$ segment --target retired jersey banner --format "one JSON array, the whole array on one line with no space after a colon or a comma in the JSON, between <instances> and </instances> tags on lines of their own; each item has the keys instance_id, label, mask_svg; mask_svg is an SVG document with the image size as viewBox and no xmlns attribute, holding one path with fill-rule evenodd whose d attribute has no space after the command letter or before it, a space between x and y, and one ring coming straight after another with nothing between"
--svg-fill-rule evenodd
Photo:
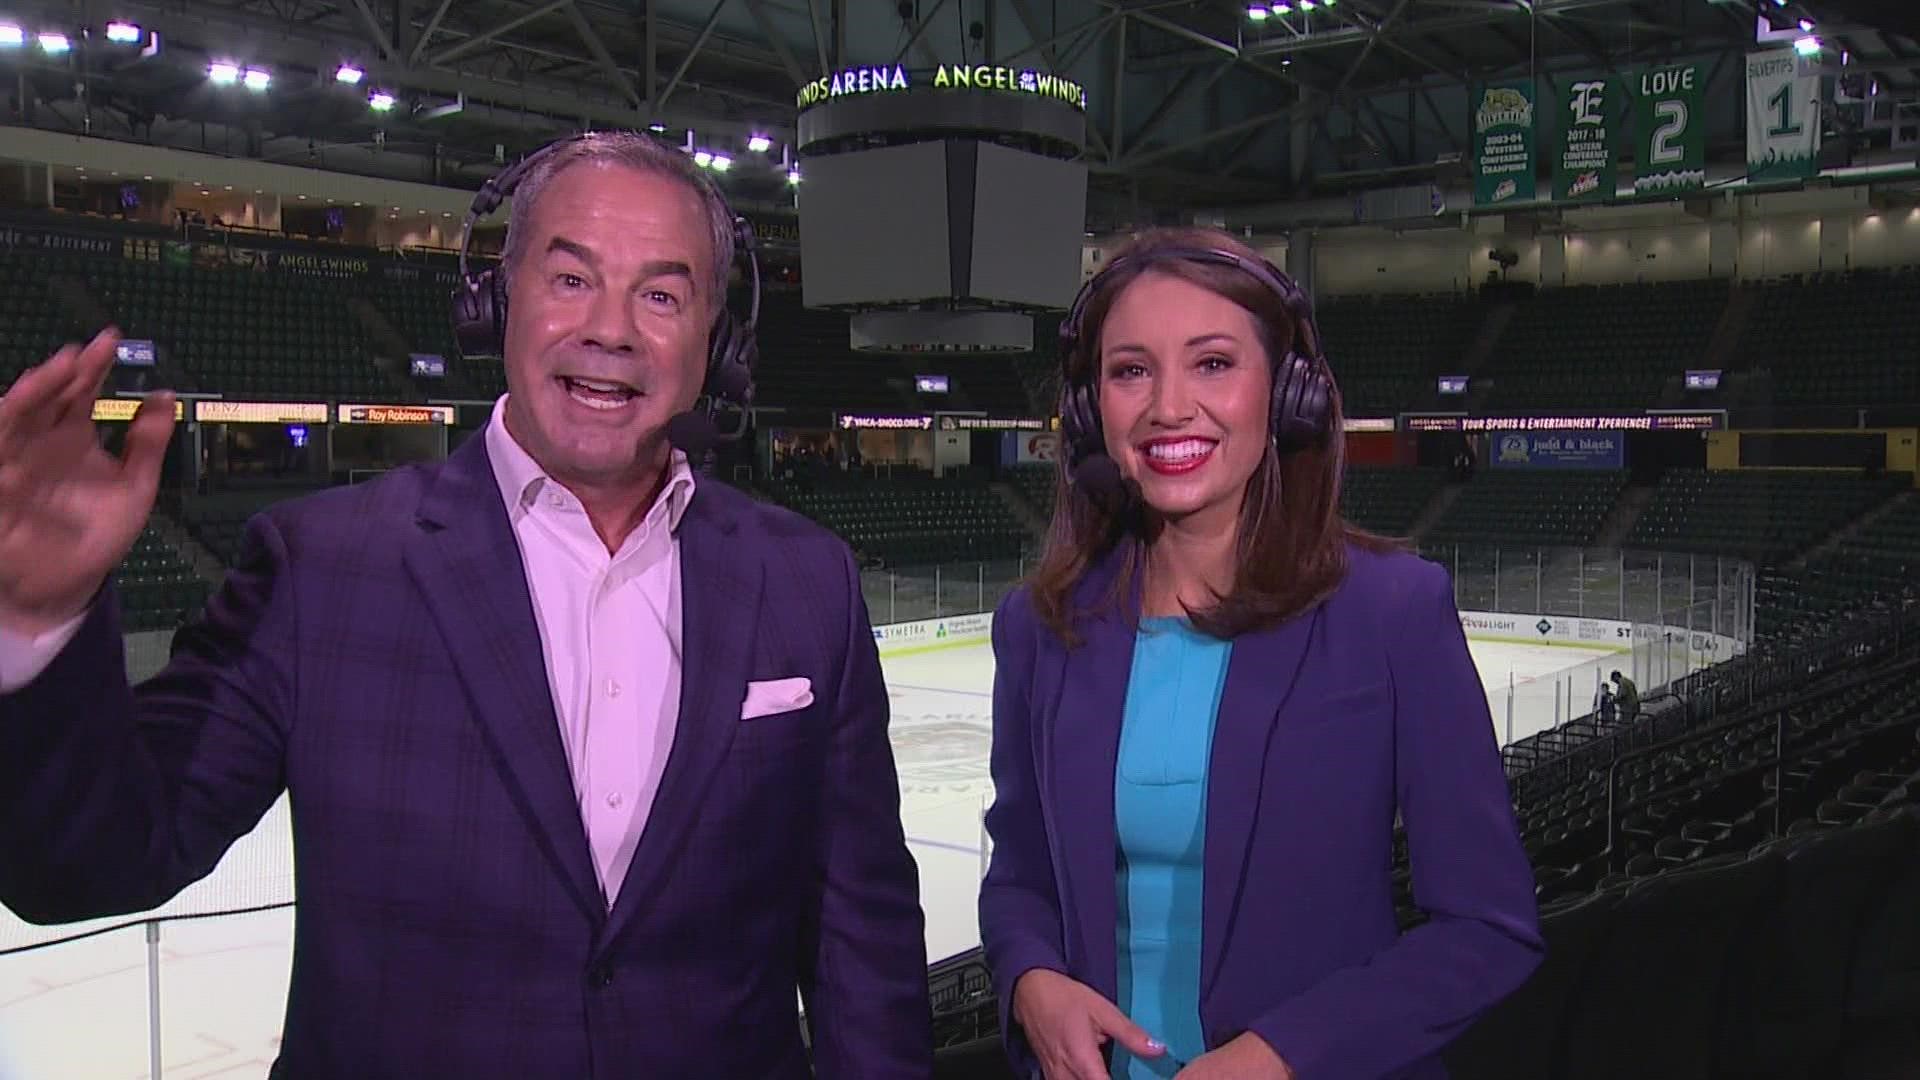
<instances>
[{"instance_id":1,"label":"retired jersey banner","mask_svg":"<svg viewBox=\"0 0 1920 1080\"><path fill-rule=\"evenodd\" d=\"M1615 194L1616 143L1615 120L1621 114L1622 88L1611 78L1597 78L1571 83L1559 110L1560 136L1554 167L1554 200L1562 202L1581 202L1608 198Z\"/></svg>"},{"instance_id":2,"label":"retired jersey banner","mask_svg":"<svg viewBox=\"0 0 1920 1080\"><path fill-rule=\"evenodd\" d=\"M1702 188L1705 184L1706 118L1702 102L1707 75L1703 64L1650 66L1637 72L1633 88L1636 159L1634 182L1635 194L1674 193Z\"/></svg>"},{"instance_id":3,"label":"retired jersey banner","mask_svg":"<svg viewBox=\"0 0 1920 1080\"><path fill-rule=\"evenodd\" d=\"M1804 178L1815 175L1821 122L1817 111L1819 86L1818 57L1801 57L1791 48L1748 54L1746 66L1746 128L1747 174L1750 181Z\"/></svg>"},{"instance_id":4,"label":"retired jersey banner","mask_svg":"<svg viewBox=\"0 0 1920 1080\"><path fill-rule=\"evenodd\" d=\"M1475 186L1474 205L1483 206L1529 201L1536 197L1536 155L1534 125L1534 86L1530 79L1481 87L1474 99L1473 134Z\"/></svg>"}]
</instances>

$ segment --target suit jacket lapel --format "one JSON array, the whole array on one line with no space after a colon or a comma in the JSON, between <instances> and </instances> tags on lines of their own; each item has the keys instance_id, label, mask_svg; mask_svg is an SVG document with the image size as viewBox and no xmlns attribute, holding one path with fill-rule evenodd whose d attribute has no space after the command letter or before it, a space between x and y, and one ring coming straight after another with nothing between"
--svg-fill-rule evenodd
<instances>
[{"instance_id":1,"label":"suit jacket lapel","mask_svg":"<svg viewBox=\"0 0 1920 1080\"><path fill-rule=\"evenodd\" d=\"M1209 771L1204 846L1201 994L1204 1003L1218 974L1223 951L1236 916L1262 791L1270 736L1302 669L1318 608L1275 627L1242 635L1234 642L1216 719Z\"/></svg>"},{"instance_id":2,"label":"suit jacket lapel","mask_svg":"<svg viewBox=\"0 0 1920 1080\"><path fill-rule=\"evenodd\" d=\"M683 516L678 533L683 621L680 711L659 789L600 943L609 944L643 906L657 900L690 829L700 813L706 789L739 728L739 711L750 672L762 583L762 563L756 552L741 552L735 525L710 487L718 481L702 480Z\"/></svg>"},{"instance_id":3,"label":"suit jacket lapel","mask_svg":"<svg viewBox=\"0 0 1920 1080\"><path fill-rule=\"evenodd\" d=\"M543 650L519 548L480 435L476 433L450 457L422 501L417 530L408 539L402 558L420 588L423 601L447 641L475 716L541 846L582 908L597 922L604 911L547 680Z\"/></svg>"},{"instance_id":4,"label":"suit jacket lapel","mask_svg":"<svg viewBox=\"0 0 1920 1080\"><path fill-rule=\"evenodd\" d=\"M1114 794L1118 749L1135 639L1133 620L1138 610L1138 575L1133 593L1117 611L1107 611L1081 624L1083 641L1066 655L1060 694L1045 744L1052 782L1053 833L1060 838L1069 899L1076 914L1071 923L1082 937L1090 985L1112 1000L1118 993L1117 943L1117 877L1118 848ZM1076 591L1081 605L1100 604L1107 596L1119 567L1117 553L1090 570Z\"/></svg>"}]
</instances>

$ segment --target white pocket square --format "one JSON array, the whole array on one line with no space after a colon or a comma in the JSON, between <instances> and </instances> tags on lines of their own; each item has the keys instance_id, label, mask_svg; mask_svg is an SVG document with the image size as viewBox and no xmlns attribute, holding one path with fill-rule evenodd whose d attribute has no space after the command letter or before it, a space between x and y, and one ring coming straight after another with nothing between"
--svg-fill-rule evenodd
<instances>
[{"instance_id":1,"label":"white pocket square","mask_svg":"<svg viewBox=\"0 0 1920 1080\"><path fill-rule=\"evenodd\" d=\"M740 719L745 720L804 708L813 702L810 680L804 676L788 678L748 682Z\"/></svg>"}]
</instances>

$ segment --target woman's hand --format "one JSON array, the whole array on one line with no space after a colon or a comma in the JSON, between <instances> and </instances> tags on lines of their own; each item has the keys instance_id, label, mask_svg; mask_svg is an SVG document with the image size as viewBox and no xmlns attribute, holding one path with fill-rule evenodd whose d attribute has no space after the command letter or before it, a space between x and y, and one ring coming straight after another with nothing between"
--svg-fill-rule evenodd
<instances>
[{"instance_id":1,"label":"woman's hand","mask_svg":"<svg viewBox=\"0 0 1920 1080\"><path fill-rule=\"evenodd\" d=\"M1174 1080L1296 1080L1293 1071L1266 1041L1251 1033L1245 1033L1218 1048L1195 1059L1176 1074Z\"/></svg>"},{"instance_id":2,"label":"woman's hand","mask_svg":"<svg viewBox=\"0 0 1920 1080\"><path fill-rule=\"evenodd\" d=\"M1166 1049L1121 1013L1118 1008L1093 989L1060 973L1037 968L1019 977L1013 989L1013 1016L1023 1030L1042 1067L1045 1080L1107 1080L1109 1072L1101 1049L1111 1038L1140 1058L1158 1058Z\"/></svg>"}]
</instances>

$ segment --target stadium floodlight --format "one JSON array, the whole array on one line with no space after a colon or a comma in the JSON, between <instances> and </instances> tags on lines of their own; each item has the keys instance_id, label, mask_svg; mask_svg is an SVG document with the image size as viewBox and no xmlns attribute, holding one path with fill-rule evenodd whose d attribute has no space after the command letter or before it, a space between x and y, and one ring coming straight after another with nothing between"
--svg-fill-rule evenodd
<instances>
[{"instance_id":1,"label":"stadium floodlight","mask_svg":"<svg viewBox=\"0 0 1920 1080\"><path fill-rule=\"evenodd\" d=\"M43 52L56 55L68 52L71 46L70 41L66 35L58 32L43 32L37 35L38 44Z\"/></svg>"},{"instance_id":2,"label":"stadium floodlight","mask_svg":"<svg viewBox=\"0 0 1920 1080\"><path fill-rule=\"evenodd\" d=\"M350 64L342 63L336 70L334 77L336 82L351 85L358 85L364 77L364 71Z\"/></svg>"},{"instance_id":3,"label":"stadium floodlight","mask_svg":"<svg viewBox=\"0 0 1920 1080\"><path fill-rule=\"evenodd\" d=\"M245 86L250 90L258 92L266 90L272 81L270 73L262 69L249 68L244 73L242 79Z\"/></svg>"},{"instance_id":4,"label":"stadium floodlight","mask_svg":"<svg viewBox=\"0 0 1920 1080\"><path fill-rule=\"evenodd\" d=\"M371 109L377 112L385 112L393 109L396 102L394 95L383 91L375 91L369 95L368 102Z\"/></svg>"},{"instance_id":5,"label":"stadium floodlight","mask_svg":"<svg viewBox=\"0 0 1920 1080\"><path fill-rule=\"evenodd\" d=\"M1812 33L1814 29L1814 25L1813 21L1807 18L1800 18L1797 24L1800 30L1804 33Z\"/></svg>"},{"instance_id":6,"label":"stadium floodlight","mask_svg":"<svg viewBox=\"0 0 1920 1080\"><path fill-rule=\"evenodd\" d=\"M1293 9L1291 3L1285 2L1279 2L1271 5L1270 9L1272 14L1279 16L1285 16L1291 14Z\"/></svg>"},{"instance_id":7,"label":"stadium floodlight","mask_svg":"<svg viewBox=\"0 0 1920 1080\"><path fill-rule=\"evenodd\" d=\"M25 33L18 25L7 23L0 25L0 46L15 47L23 45L25 40Z\"/></svg>"},{"instance_id":8,"label":"stadium floodlight","mask_svg":"<svg viewBox=\"0 0 1920 1080\"><path fill-rule=\"evenodd\" d=\"M1268 17L1269 13L1267 9L1257 5L1247 7L1247 14L1248 18L1253 21L1262 21Z\"/></svg>"},{"instance_id":9,"label":"stadium floodlight","mask_svg":"<svg viewBox=\"0 0 1920 1080\"><path fill-rule=\"evenodd\" d=\"M748 149L755 153L763 153L770 149L772 142L767 136L755 134L748 139Z\"/></svg>"},{"instance_id":10,"label":"stadium floodlight","mask_svg":"<svg viewBox=\"0 0 1920 1080\"><path fill-rule=\"evenodd\" d=\"M1314 10L1316 6L1315 0L1298 0L1298 5L1301 11L1306 12Z\"/></svg>"},{"instance_id":11,"label":"stadium floodlight","mask_svg":"<svg viewBox=\"0 0 1920 1080\"><path fill-rule=\"evenodd\" d=\"M240 70L237 65L226 62L215 62L209 65L208 72L209 81L217 85L230 85L239 80Z\"/></svg>"},{"instance_id":12,"label":"stadium floodlight","mask_svg":"<svg viewBox=\"0 0 1920 1080\"><path fill-rule=\"evenodd\" d=\"M711 156L710 167L714 170L720 172L724 172L728 170L732 163L731 158L724 155L715 154Z\"/></svg>"},{"instance_id":13,"label":"stadium floodlight","mask_svg":"<svg viewBox=\"0 0 1920 1080\"><path fill-rule=\"evenodd\" d=\"M796 168L788 170L787 177L787 181L790 186L796 186L800 183L802 178L800 170Z\"/></svg>"},{"instance_id":14,"label":"stadium floodlight","mask_svg":"<svg viewBox=\"0 0 1920 1080\"><path fill-rule=\"evenodd\" d=\"M1794 47L1796 54L1803 57L1816 55L1821 51L1822 45L1818 38L1811 36L1799 37L1794 42Z\"/></svg>"},{"instance_id":15,"label":"stadium floodlight","mask_svg":"<svg viewBox=\"0 0 1920 1080\"><path fill-rule=\"evenodd\" d=\"M709 167L713 160L713 155L706 151L697 151L693 156L696 165L703 168Z\"/></svg>"},{"instance_id":16,"label":"stadium floodlight","mask_svg":"<svg viewBox=\"0 0 1920 1080\"><path fill-rule=\"evenodd\" d=\"M126 44L138 43L142 37L142 32L139 26L123 22L113 22L106 25L105 32L106 38L111 42Z\"/></svg>"}]
</instances>

